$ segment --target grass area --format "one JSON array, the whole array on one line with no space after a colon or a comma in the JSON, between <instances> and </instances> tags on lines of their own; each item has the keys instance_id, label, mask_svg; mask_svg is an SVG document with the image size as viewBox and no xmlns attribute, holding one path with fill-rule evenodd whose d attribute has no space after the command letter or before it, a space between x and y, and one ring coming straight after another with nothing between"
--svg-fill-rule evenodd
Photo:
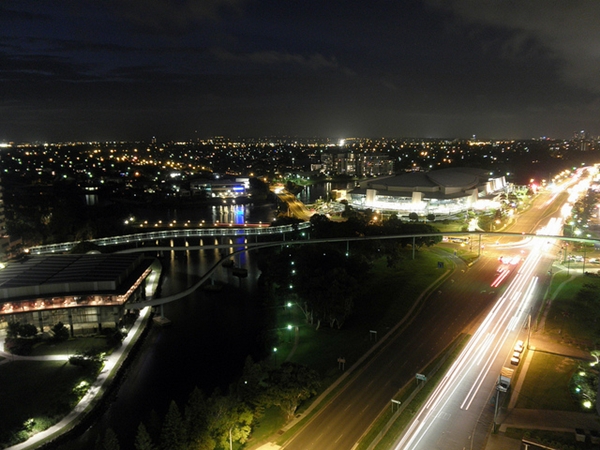
<instances>
[{"instance_id":1,"label":"grass area","mask_svg":"<svg viewBox=\"0 0 600 450\"><path fill-rule=\"evenodd\" d=\"M0 448L5 446L1 444L12 444L26 440L29 436L46 429L64 417L76 404L96 377L96 372L90 368L86 369L71 364L66 361L33 361L15 360L0 366L0 406ZM33 345L28 356L71 355L88 351L101 352L110 352L106 336L80 337L61 342L42 341Z\"/></svg>"},{"instance_id":2,"label":"grass area","mask_svg":"<svg viewBox=\"0 0 600 450\"><path fill-rule=\"evenodd\" d=\"M559 432L544 430L528 430L510 427L504 432L507 437L520 440L524 438L529 439L540 444L551 445L555 448L583 449L587 449L591 448L589 444L584 442L576 442L574 432Z\"/></svg>"},{"instance_id":3,"label":"grass area","mask_svg":"<svg viewBox=\"0 0 600 450\"><path fill-rule=\"evenodd\" d=\"M395 267L388 267L384 257L375 262L368 280L362 287L355 303L355 311L340 330L323 326L318 330L306 324L302 313L297 307L281 313L278 325L281 329L277 355L278 362L282 362L293 346L291 334L286 330L287 323L299 324L299 341L291 361L312 367L322 375L321 394L341 375L337 360L341 356L346 358L346 370L364 355L376 342L369 330L377 331L377 338L382 339L409 311L418 297L453 265L450 259L430 249L421 249L412 261L412 250L405 251L402 256L403 260ZM258 443L276 433L286 423L277 410L262 417L252 434L253 442ZM282 443L296 431L294 427L279 438ZM299 407L299 413L307 409L311 402L307 402ZM308 420L311 416L319 411L319 405L303 420ZM445 261L445 270L438 269L438 261ZM336 395L341 386L331 392L329 396Z\"/></svg>"},{"instance_id":4,"label":"grass area","mask_svg":"<svg viewBox=\"0 0 600 450\"><path fill-rule=\"evenodd\" d=\"M455 221L437 221L430 223L441 232L457 232L462 231L462 229L465 225L465 220L457 220Z\"/></svg>"},{"instance_id":5,"label":"grass area","mask_svg":"<svg viewBox=\"0 0 600 450\"><path fill-rule=\"evenodd\" d=\"M567 286L565 283L572 277L565 271L561 271L554 274L552 278L552 282L550 287L548 291L548 299L552 299L556 295L558 291L563 291Z\"/></svg>"},{"instance_id":6,"label":"grass area","mask_svg":"<svg viewBox=\"0 0 600 450\"><path fill-rule=\"evenodd\" d=\"M261 416L253 426L251 436L247 444L242 448L248 448L260 443L265 442L271 437L277 434L277 433L286 422L280 408L276 407L272 407L265 410L264 414Z\"/></svg>"},{"instance_id":7,"label":"grass area","mask_svg":"<svg viewBox=\"0 0 600 450\"><path fill-rule=\"evenodd\" d=\"M535 352L528 370L517 401L516 408L574 411L580 411L579 407L570 394L569 383L573 375L579 366L579 362L572 359L557 355Z\"/></svg>"},{"instance_id":8,"label":"grass area","mask_svg":"<svg viewBox=\"0 0 600 450\"><path fill-rule=\"evenodd\" d=\"M552 302L546 320L544 332L556 340L565 341L579 345L594 348L600 343L600 324L596 321L600 314L600 278L580 275L566 282L563 274L556 274L553 281L552 292L556 292L556 296Z\"/></svg>"},{"instance_id":9,"label":"grass area","mask_svg":"<svg viewBox=\"0 0 600 450\"><path fill-rule=\"evenodd\" d=\"M322 326L319 330L304 324L304 317L297 307L292 318L295 324L300 324L300 337L298 346L291 360L297 363L304 364L319 371L324 378L325 387L340 375L337 358L341 356L346 357L346 369L358 360L375 342L370 330L378 331L376 336L380 339L406 315L419 295L445 272L437 268L438 261L443 258L427 249L417 252L415 260L410 259L411 255L410 250L403 255L404 259L396 268L387 267L385 259L376 260L368 281L362 287L355 301L355 311L340 330ZM284 327L291 319L284 314L280 326ZM446 269L452 263L446 262Z\"/></svg>"},{"instance_id":10,"label":"grass area","mask_svg":"<svg viewBox=\"0 0 600 450\"><path fill-rule=\"evenodd\" d=\"M70 355L79 354L89 351L98 352L108 352L110 348L107 343L107 340L105 336L96 336L94 337L75 337L62 342L58 342L44 341L34 345L31 352L28 356Z\"/></svg>"},{"instance_id":11,"label":"grass area","mask_svg":"<svg viewBox=\"0 0 600 450\"><path fill-rule=\"evenodd\" d=\"M73 388L83 381L92 382L95 378L81 368L70 364L65 361L21 361L17 360L0 366L0 405L0 443L5 444L18 442L25 439L29 433L34 434L47 428L58 421L73 408L80 398L80 394Z\"/></svg>"}]
</instances>

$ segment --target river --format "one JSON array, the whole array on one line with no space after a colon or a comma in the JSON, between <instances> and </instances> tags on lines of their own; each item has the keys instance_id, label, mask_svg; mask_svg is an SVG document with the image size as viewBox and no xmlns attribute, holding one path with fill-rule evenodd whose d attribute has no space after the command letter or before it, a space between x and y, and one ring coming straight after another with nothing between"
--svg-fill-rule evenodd
<instances>
[{"instance_id":1,"label":"river","mask_svg":"<svg viewBox=\"0 0 600 450\"><path fill-rule=\"evenodd\" d=\"M154 413L162 419L171 400L175 400L182 409L190 393L196 385L208 395L217 387L226 392L229 384L235 380L241 372L246 356L251 355L255 360L265 356L265 347L260 340L266 319L257 288L258 272L251 252L238 259L238 263L250 270L247 278L238 278L231 275L231 271L224 268L217 270L214 281L225 286L219 291L206 291L199 289L189 296L164 306L164 315L173 322L170 326L161 328L154 325L143 342L142 347L133 361L115 399L96 423L82 435L57 448L64 450L71 450L94 447L98 434L102 434L109 426L117 434L121 448L132 448L137 428L140 422L144 422L147 427L151 427ZM178 292L193 284L219 257L216 250L167 251L161 259L165 274L162 290L163 297ZM189 242L191 246L199 242Z\"/></svg>"},{"instance_id":2,"label":"river","mask_svg":"<svg viewBox=\"0 0 600 450\"><path fill-rule=\"evenodd\" d=\"M164 315L173 322L171 326L163 328L153 326L132 363L115 399L92 427L66 444L58 445L57 450L76 450L93 447L109 426L117 435L122 450L132 448L139 423L143 422L150 430L157 417L162 420L172 399L183 409L189 395L196 385L209 396L216 388L226 391L229 384L238 378L248 355L256 359L266 356L266 348L262 339L267 320L256 283L260 274L256 266L256 256L251 252L236 256L236 265L249 269L247 278L240 279L232 276L231 271L224 268L217 270L215 280L224 284L223 289L216 292L199 290L187 297L164 306ZM273 208L265 206L224 205L182 210L156 211L139 211L136 220L159 221L196 222L205 220L207 224L219 222L234 223L270 223L276 214ZM183 290L196 282L219 258L219 251L215 249L165 252L161 257L164 274L161 295L166 296ZM322 183L306 189L297 197L310 204L320 197L325 198L330 190L344 188L347 184ZM198 240L188 240L189 246L201 244ZM183 239L170 244L182 245ZM149 255L156 256L156 251L149 251Z\"/></svg>"}]
</instances>

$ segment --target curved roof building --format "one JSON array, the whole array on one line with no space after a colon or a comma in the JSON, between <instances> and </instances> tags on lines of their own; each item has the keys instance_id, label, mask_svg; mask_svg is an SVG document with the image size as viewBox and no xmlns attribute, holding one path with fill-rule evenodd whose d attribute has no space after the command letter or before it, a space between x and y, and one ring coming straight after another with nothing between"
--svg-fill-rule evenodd
<instances>
[{"instance_id":1,"label":"curved roof building","mask_svg":"<svg viewBox=\"0 0 600 450\"><path fill-rule=\"evenodd\" d=\"M497 192L503 190L506 186L504 176L495 178L491 177L488 171L475 168L448 168L429 172L411 172L388 177L382 177L361 182L360 187L349 192L349 203L353 206L360 208L391 210L407 213L414 212L421 214L433 213L437 216L451 215L472 208L476 202Z\"/></svg>"}]
</instances>

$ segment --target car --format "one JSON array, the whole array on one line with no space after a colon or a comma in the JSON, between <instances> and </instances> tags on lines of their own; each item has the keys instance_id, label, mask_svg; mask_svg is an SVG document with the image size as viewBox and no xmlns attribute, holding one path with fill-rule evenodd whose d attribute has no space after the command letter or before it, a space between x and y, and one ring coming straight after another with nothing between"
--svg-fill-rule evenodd
<instances>
[{"instance_id":1,"label":"car","mask_svg":"<svg viewBox=\"0 0 600 450\"><path fill-rule=\"evenodd\" d=\"M514 358L519 358L519 360L521 356L521 352L517 351L515 351L514 350L512 358L513 357Z\"/></svg>"},{"instance_id":2,"label":"car","mask_svg":"<svg viewBox=\"0 0 600 450\"><path fill-rule=\"evenodd\" d=\"M510 361L510 364L515 366L519 366L518 365L520 361L520 358L515 357L513 356Z\"/></svg>"},{"instance_id":3,"label":"car","mask_svg":"<svg viewBox=\"0 0 600 450\"><path fill-rule=\"evenodd\" d=\"M515 345L514 348L514 352L516 352L521 353L524 349L524 344L522 340L518 340Z\"/></svg>"}]
</instances>

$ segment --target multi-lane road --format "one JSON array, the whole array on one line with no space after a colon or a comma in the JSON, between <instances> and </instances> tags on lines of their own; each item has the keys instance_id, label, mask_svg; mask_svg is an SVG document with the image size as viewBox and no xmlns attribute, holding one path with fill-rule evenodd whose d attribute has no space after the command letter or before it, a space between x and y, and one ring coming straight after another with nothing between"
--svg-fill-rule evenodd
<instances>
[{"instance_id":1,"label":"multi-lane road","mask_svg":"<svg viewBox=\"0 0 600 450\"><path fill-rule=\"evenodd\" d=\"M440 385L441 387L399 441L396 448L446 449L480 448L493 416L489 416L490 403L495 397L495 382L505 359L530 310L549 280L547 272L558 249L544 239L540 246L531 241L508 244L507 239L487 235L484 239L485 248L479 261L469 268L457 259L457 268L453 275L424 301L415 317L380 350L312 420L285 445L284 449L353 449L383 408L390 408L390 401L402 386L409 382L457 338L463 332L473 335L462 355ZM521 215L510 232L534 232L558 215L567 195L541 194L529 211ZM502 254L524 258L497 286L491 287L499 273L498 256ZM478 430L477 424L488 421ZM390 291L390 295L402 295Z\"/></svg>"},{"instance_id":2,"label":"multi-lane road","mask_svg":"<svg viewBox=\"0 0 600 450\"><path fill-rule=\"evenodd\" d=\"M397 440L395 449L409 450L462 449L482 449L491 423L497 423L497 413L507 394L497 389L498 377L503 367L514 368L513 361L518 365L518 359L511 361L514 355L515 341L520 338L528 342L528 327L531 315L535 315L550 279L549 269L560 252L560 243L554 238L540 237L511 243L512 249L520 249L521 262L513 266L513 276L503 278L506 288L494 296L492 307L481 322L464 350L402 436ZM548 194L540 196L532 209L522 217L511 231L534 232L544 236L562 236L562 219L565 214L564 206L575 200L578 189L575 185L578 180L574 179L564 187L560 194ZM497 253L508 249L500 241L495 248ZM501 264L498 279L502 278L507 264ZM586 181L579 185L579 192L585 191ZM570 197L566 189L575 186ZM513 260L503 258L510 267Z\"/></svg>"}]
</instances>

